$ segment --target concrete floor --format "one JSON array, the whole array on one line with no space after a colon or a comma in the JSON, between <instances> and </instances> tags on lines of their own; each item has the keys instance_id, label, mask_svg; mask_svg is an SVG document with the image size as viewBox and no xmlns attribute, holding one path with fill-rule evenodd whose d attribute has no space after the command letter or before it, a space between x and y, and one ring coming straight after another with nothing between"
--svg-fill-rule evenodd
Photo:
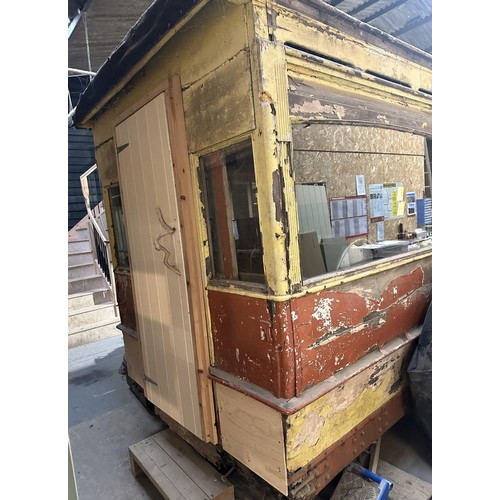
<instances>
[{"instance_id":1,"label":"concrete floor","mask_svg":"<svg viewBox=\"0 0 500 500\"><path fill-rule=\"evenodd\" d=\"M129 389L124 376L118 372L124 355L123 341L120 335L70 349L68 353L68 430L79 500L162 500L161 496L145 476L134 478L130 471L128 451L129 446L158 432L166 427L162 421L149 413ZM432 471L430 447L418 428L411 419L405 418L383 436L380 455L383 460L430 483Z\"/></svg>"}]
</instances>

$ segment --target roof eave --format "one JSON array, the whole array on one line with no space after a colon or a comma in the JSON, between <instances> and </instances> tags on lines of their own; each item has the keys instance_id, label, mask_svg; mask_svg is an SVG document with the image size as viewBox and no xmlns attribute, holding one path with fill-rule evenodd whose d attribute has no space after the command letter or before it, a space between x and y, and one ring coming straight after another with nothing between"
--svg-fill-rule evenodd
<instances>
[{"instance_id":1,"label":"roof eave","mask_svg":"<svg viewBox=\"0 0 500 500\"><path fill-rule=\"evenodd\" d=\"M123 40L110 55L81 95L73 116L73 121L77 127L89 128L96 113L106 105L110 100L141 68L146 63L145 54L156 52L169 40L168 33L177 31L196 12L211 0L156 0L142 15L130 30Z\"/></svg>"}]
</instances>

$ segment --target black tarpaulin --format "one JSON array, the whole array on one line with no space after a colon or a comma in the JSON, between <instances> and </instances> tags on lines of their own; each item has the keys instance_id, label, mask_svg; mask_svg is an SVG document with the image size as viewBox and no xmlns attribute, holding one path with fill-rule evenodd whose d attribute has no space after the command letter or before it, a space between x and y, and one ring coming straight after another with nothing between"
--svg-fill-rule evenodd
<instances>
[{"instance_id":1,"label":"black tarpaulin","mask_svg":"<svg viewBox=\"0 0 500 500\"><path fill-rule=\"evenodd\" d=\"M432 302L428 308L419 340L411 359L407 370L409 378L409 387L414 405L414 418L421 426L429 438L432 439Z\"/></svg>"}]
</instances>

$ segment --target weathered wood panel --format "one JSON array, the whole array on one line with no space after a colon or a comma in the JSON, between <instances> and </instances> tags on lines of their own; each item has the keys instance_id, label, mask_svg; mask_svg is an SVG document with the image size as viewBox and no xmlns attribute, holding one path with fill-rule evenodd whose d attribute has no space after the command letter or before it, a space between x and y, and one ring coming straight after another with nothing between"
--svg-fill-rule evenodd
<instances>
[{"instance_id":1,"label":"weathered wood panel","mask_svg":"<svg viewBox=\"0 0 500 500\"><path fill-rule=\"evenodd\" d=\"M218 68L186 89L183 96L185 109L187 137L190 151L197 151L249 131L255 128L252 98L252 91L249 54L247 50L241 50L237 55L227 61Z\"/></svg>"},{"instance_id":2,"label":"weathered wood panel","mask_svg":"<svg viewBox=\"0 0 500 500\"><path fill-rule=\"evenodd\" d=\"M119 270L115 269L114 272L116 287L118 307L119 305L121 323L126 326L135 330L137 330L137 325L133 292L132 278L129 271Z\"/></svg>"},{"instance_id":3,"label":"weathered wood panel","mask_svg":"<svg viewBox=\"0 0 500 500\"><path fill-rule=\"evenodd\" d=\"M122 81L112 92L117 94L104 109L94 125L94 136L97 144L113 136L113 121L139 99L174 75L180 75L183 87L191 85L218 68L248 45L245 7L217 1L209 3L178 31L167 34L161 42L162 47L158 50L155 48L145 55L144 62L132 68L137 73L127 83Z\"/></svg>"},{"instance_id":4,"label":"weathered wood panel","mask_svg":"<svg viewBox=\"0 0 500 500\"><path fill-rule=\"evenodd\" d=\"M291 299L293 326L297 359L297 394L355 362L368 352L382 345L401 334L405 333L422 322L430 300L430 258L426 261L422 261L369 277L363 278L353 284L347 284L300 297Z\"/></svg>"},{"instance_id":5,"label":"weathered wood panel","mask_svg":"<svg viewBox=\"0 0 500 500\"><path fill-rule=\"evenodd\" d=\"M430 301L431 289L431 256L358 279L353 282L294 297L287 301L279 302L210 290L209 295L211 325L214 344L214 367L263 388L279 398L288 398L301 395L304 390L324 380L360 359L365 354L413 328L421 323Z\"/></svg>"},{"instance_id":6,"label":"weathered wood panel","mask_svg":"<svg viewBox=\"0 0 500 500\"><path fill-rule=\"evenodd\" d=\"M216 393L219 416L222 445L226 451L286 496L288 491L287 473L285 459L285 449L282 418L280 413L248 396L242 394L223 385L216 384Z\"/></svg>"},{"instance_id":7,"label":"weathered wood panel","mask_svg":"<svg viewBox=\"0 0 500 500\"><path fill-rule=\"evenodd\" d=\"M257 195L261 231L264 251L263 262L267 288L270 293L280 295L288 293L290 288L289 275L297 277L297 262L292 255L298 254L298 241L292 237L298 221L295 212L286 208L294 197L290 163L290 124L287 120L288 109L285 73L286 69L286 61L283 47L269 41L256 38L252 48L252 79L256 126L252 139L253 145L256 181L258 186Z\"/></svg>"},{"instance_id":8,"label":"weathered wood panel","mask_svg":"<svg viewBox=\"0 0 500 500\"><path fill-rule=\"evenodd\" d=\"M110 138L102 143L97 145L95 149L96 155L96 161L98 168L102 186L108 186L112 184L116 184L118 181L118 172L115 147L114 138Z\"/></svg>"},{"instance_id":9,"label":"weathered wood panel","mask_svg":"<svg viewBox=\"0 0 500 500\"><path fill-rule=\"evenodd\" d=\"M368 124L396 128L409 131L413 131L430 136L432 132L432 121L431 114L401 105L396 105L383 100L365 97L361 94L333 88L327 86L326 82L321 83L316 79L300 77L290 73L289 80L289 97L290 113L293 120L322 120Z\"/></svg>"},{"instance_id":10,"label":"weathered wood panel","mask_svg":"<svg viewBox=\"0 0 500 500\"><path fill-rule=\"evenodd\" d=\"M293 129L293 137L294 151L347 152L363 152L377 154L424 156L424 137L400 131L374 127L317 123L309 123L307 124L294 124Z\"/></svg>"},{"instance_id":11,"label":"weathered wood panel","mask_svg":"<svg viewBox=\"0 0 500 500\"><path fill-rule=\"evenodd\" d=\"M271 328L271 318L265 300L218 292L209 290L208 297L210 309L211 328L214 347L214 365L219 368L251 382L272 392L275 384L273 373L273 366L275 362L275 354L272 349Z\"/></svg>"},{"instance_id":12,"label":"weathered wood panel","mask_svg":"<svg viewBox=\"0 0 500 500\"><path fill-rule=\"evenodd\" d=\"M149 400L203 440L193 342L176 196L165 105L165 95L161 94L116 127L116 143L120 150L118 159L123 208L126 222L138 329L143 350L145 375L145 394ZM177 229L171 234L167 231L163 221ZM159 250L155 244L161 243L169 254ZM178 274L165 264L177 266Z\"/></svg>"},{"instance_id":13,"label":"weathered wood panel","mask_svg":"<svg viewBox=\"0 0 500 500\"><path fill-rule=\"evenodd\" d=\"M356 39L362 38L367 43L374 47L386 50L405 59L409 59L427 68L431 68L431 64L432 60L430 55L403 42L398 39L371 26L364 24L341 11L332 8L327 1L320 0L273 0L274 2L296 11L303 15L316 20L321 23L328 24ZM337 1L330 4L341 3Z\"/></svg>"},{"instance_id":14,"label":"weathered wood panel","mask_svg":"<svg viewBox=\"0 0 500 500\"><path fill-rule=\"evenodd\" d=\"M294 340L291 325L290 307L288 303L282 303L228 293L223 293L209 290L210 315L214 348L214 366L252 383L269 391L278 397L289 398L295 394L295 355L293 347Z\"/></svg>"},{"instance_id":15,"label":"weathered wood panel","mask_svg":"<svg viewBox=\"0 0 500 500\"><path fill-rule=\"evenodd\" d=\"M319 455L352 431L354 427L362 422L386 403L402 389L403 380L402 376L410 349L411 344L409 343L352 377L342 384L304 408L286 418L286 435L287 469L291 473L315 460Z\"/></svg>"},{"instance_id":16,"label":"weathered wood panel","mask_svg":"<svg viewBox=\"0 0 500 500\"><path fill-rule=\"evenodd\" d=\"M329 24L308 17L296 11L272 4L272 18L271 31L276 41L305 48L313 52L333 57L347 66L355 67L363 71L369 71L374 74L383 75L387 78L400 82L416 90L421 89L432 90L432 70L381 47L377 47L364 41L361 32L355 36L341 31L335 27L335 18L330 15Z\"/></svg>"}]
</instances>

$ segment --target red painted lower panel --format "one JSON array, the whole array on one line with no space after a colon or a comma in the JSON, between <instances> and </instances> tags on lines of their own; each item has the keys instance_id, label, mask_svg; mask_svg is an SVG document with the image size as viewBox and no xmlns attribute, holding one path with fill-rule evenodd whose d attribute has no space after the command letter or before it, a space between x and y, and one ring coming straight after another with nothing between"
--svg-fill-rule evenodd
<instances>
[{"instance_id":1,"label":"red painted lower panel","mask_svg":"<svg viewBox=\"0 0 500 500\"><path fill-rule=\"evenodd\" d=\"M431 268L430 259L423 264L414 264L386 271L339 286L280 302L211 290L208 294L214 349L214 363L216 367L269 391L277 397L287 399L301 394L303 390L326 379L343 368L352 364L368 352L421 324L430 301L430 278Z\"/></svg>"},{"instance_id":2,"label":"red painted lower panel","mask_svg":"<svg viewBox=\"0 0 500 500\"><path fill-rule=\"evenodd\" d=\"M222 292L209 291L209 299L215 363L216 367L268 390L278 397L289 398L294 395L294 354L289 305Z\"/></svg>"},{"instance_id":3,"label":"red painted lower panel","mask_svg":"<svg viewBox=\"0 0 500 500\"><path fill-rule=\"evenodd\" d=\"M418 267L405 274L389 279L382 289L377 289L377 284L372 277L359 280L350 290L348 286L337 289L324 290L318 293L292 299L292 312L297 364L297 396L308 387L324 380L343 368L353 363L368 352L380 346L399 335L408 331L422 322L430 300L428 288L424 286L424 271Z\"/></svg>"}]
</instances>

